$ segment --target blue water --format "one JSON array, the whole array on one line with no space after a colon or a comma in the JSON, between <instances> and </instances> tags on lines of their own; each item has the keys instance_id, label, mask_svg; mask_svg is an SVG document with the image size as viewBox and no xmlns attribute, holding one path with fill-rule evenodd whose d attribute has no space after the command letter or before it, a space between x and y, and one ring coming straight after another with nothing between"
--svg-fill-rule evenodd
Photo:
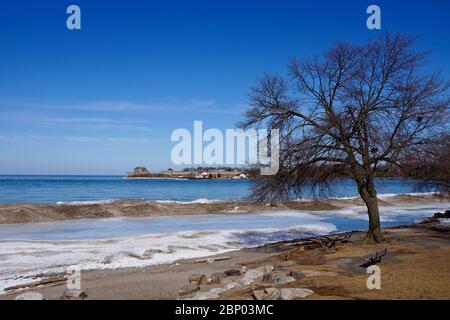
<instances>
[{"instance_id":1,"label":"blue water","mask_svg":"<svg viewBox=\"0 0 450 320\"><path fill-rule=\"evenodd\" d=\"M250 194L251 180L245 180L127 180L120 176L24 176L0 175L0 203L14 203L23 202L48 203L82 201L97 201L115 199L171 200L186 201L191 201L199 199L241 200L247 198ZM385 179L376 181L379 194L390 193L407 193L415 191L414 184L410 181L391 179ZM356 196L357 192L353 180L343 180L337 184L332 196L339 197ZM310 193L305 193L304 198L312 197Z\"/></svg>"}]
</instances>

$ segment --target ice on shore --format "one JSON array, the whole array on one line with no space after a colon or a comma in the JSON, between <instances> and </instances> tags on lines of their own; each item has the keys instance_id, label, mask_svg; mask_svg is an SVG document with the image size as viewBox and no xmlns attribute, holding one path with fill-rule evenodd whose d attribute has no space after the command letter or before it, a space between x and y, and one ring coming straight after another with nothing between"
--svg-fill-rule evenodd
<instances>
[{"instance_id":1,"label":"ice on shore","mask_svg":"<svg viewBox=\"0 0 450 320\"><path fill-rule=\"evenodd\" d=\"M87 219L36 223L0 225L0 293L4 288L14 285L33 282L40 277L55 273L65 272L67 266L78 265L82 270L95 269L113 269L131 267L142 267L152 265L171 263L179 259L203 257L273 242L354 229L365 229L367 225L366 208L356 206L338 210L308 212L304 211L291 211L228 215L197 215L127 218ZM425 216L430 216L435 212L448 208L449 203L437 203L412 206L390 206L380 207L382 220L388 225L408 223Z\"/></svg>"},{"instance_id":2,"label":"ice on shore","mask_svg":"<svg viewBox=\"0 0 450 320\"><path fill-rule=\"evenodd\" d=\"M114 269L130 267L142 267L152 265L171 263L180 259L203 257L277 241L297 238L308 235L329 233L337 230L333 224L317 221L317 222L294 226L286 229L266 228L255 230L219 230L180 232L168 234L154 234L111 239L85 240L0 240L0 292L9 286L36 281L35 275L44 276L64 272L68 266L76 265L83 270L96 269Z\"/></svg>"}]
</instances>

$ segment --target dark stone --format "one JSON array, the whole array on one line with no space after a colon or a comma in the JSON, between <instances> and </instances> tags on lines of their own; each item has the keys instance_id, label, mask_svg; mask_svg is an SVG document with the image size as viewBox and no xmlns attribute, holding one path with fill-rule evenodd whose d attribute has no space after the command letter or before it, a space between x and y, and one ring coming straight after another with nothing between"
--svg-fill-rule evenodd
<instances>
[{"instance_id":1,"label":"dark stone","mask_svg":"<svg viewBox=\"0 0 450 320\"><path fill-rule=\"evenodd\" d=\"M239 269L234 268L232 269L231 269L224 271L224 275L227 276L240 276L241 274L241 270Z\"/></svg>"},{"instance_id":2,"label":"dark stone","mask_svg":"<svg viewBox=\"0 0 450 320\"><path fill-rule=\"evenodd\" d=\"M450 210L446 210L444 213L436 212L433 217L436 218L450 218Z\"/></svg>"}]
</instances>

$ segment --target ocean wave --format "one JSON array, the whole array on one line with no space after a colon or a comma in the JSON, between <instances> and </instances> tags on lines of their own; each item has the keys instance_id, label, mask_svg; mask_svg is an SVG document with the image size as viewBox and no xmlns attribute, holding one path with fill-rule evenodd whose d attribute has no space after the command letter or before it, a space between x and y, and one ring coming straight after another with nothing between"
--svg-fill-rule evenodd
<instances>
[{"instance_id":1,"label":"ocean wave","mask_svg":"<svg viewBox=\"0 0 450 320\"><path fill-rule=\"evenodd\" d=\"M399 196L413 196L417 197L424 196L431 196L439 194L438 192L416 192L414 193L392 193L380 194L377 196L378 198L383 200Z\"/></svg>"},{"instance_id":2,"label":"ocean wave","mask_svg":"<svg viewBox=\"0 0 450 320\"><path fill-rule=\"evenodd\" d=\"M413 196L417 197L424 196L430 196L440 194L437 192L417 192L413 193L392 193L378 194L377 197L379 199L384 200L395 197L400 196ZM323 198L319 198L317 199L324 200L353 200L360 199L360 198L359 194L358 196L351 196L335 197ZM310 202L316 200L316 198L298 198L293 200L293 201L302 202Z\"/></svg>"},{"instance_id":3,"label":"ocean wave","mask_svg":"<svg viewBox=\"0 0 450 320\"><path fill-rule=\"evenodd\" d=\"M145 201L149 203L174 204L210 204L231 201L235 201L239 202L241 200L221 199L214 199L200 198L193 200L170 200L166 199L152 200L145 200ZM385 200L399 196L413 196L417 197L426 196L430 196L438 194L437 192L417 192L415 193L393 193L379 194L377 195L378 199ZM61 201L55 203L58 205L83 205L104 204L111 203L116 201L120 201L120 199L105 199L103 200L79 201L75 201L63 202ZM321 200L355 200L361 198L358 196L346 196L342 197L318 198ZM303 202L308 202L315 201L315 198L299 198L292 201ZM145 199L121 199L124 200L143 200Z\"/></svg>"},{"instance_id":4,"label":"ocean wave","mask_svg":"<svg viewBox=\"0 0 450 320\"><path fill-rule=\"evenodd\" d=\"M60 201L55 204L59 205L88 205L101 204L105 204L112 203L119 200L115 199L104 199L106 200L101 200L83 201L76 201L64 202Z\"/></svg>"},{"instance_id":5,"label":"ocean wave","mask_svg":"<svg viewBox=\"0 0 450 320\"><path fill-rule=\"evenodd\" d=\"M197 200L190 201L170 200L150 200L146 202L153 203L151 202L158 203L169 204L173 203L180 204L209 204L223 202L227 201L229 200L219 199L195 199Z\"/></svg>"}]
</instances>

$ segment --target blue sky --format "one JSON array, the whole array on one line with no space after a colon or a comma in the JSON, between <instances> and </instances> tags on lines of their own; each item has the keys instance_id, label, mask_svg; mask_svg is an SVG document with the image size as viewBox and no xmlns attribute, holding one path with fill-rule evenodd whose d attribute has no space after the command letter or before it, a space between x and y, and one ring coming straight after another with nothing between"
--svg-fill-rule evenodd
<instances>
[{"instance_id":1,"label":"blue sky","mask_svg":"<svg viewBox=\"0 0 450 320\"><path fill-rule=\"evenodd\" d=\"M441 69L450 79L450 5L448 1L246 1L242 0L176 1L8 1L0 5L0 174L121 174L137 165L144 165L154 171L171 167L170 151L174 144L169 137L175 128L192 128L194 120L202 120L206 128L233 128L245 109L248 89L260 75L266 72L284 73L289 60L294 57L306 57L323 52L336 40L362 43L382 33L366 29L366 7L371 4L380 5L382 12L382 30L420 36L417 49L433 49L430 61L430 67ZM70 31L66 28L66 7L75 3L81 7L82 30Z\"/></svg>"}]
</instances>

